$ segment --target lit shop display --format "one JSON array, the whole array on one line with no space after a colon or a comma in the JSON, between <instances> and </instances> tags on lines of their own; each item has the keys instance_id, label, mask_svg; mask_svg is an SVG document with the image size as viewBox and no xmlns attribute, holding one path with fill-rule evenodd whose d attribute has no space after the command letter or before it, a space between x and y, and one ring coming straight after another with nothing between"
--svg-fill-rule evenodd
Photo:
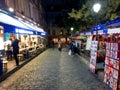
<instances>
[{"instance_id":1,"label":"lit shop display","mask_svg":"<svg viewBox=\"0 0 120 90\"><path fill-rule=\"evenodd\" d=\"M90 65L90 71L94 73L95 73L96 67L97 55L98 42L99 41L92 41L91 44L91 52Z\"/></svg>"},{"instance_id":2,"label":"lit shop display","mask_svg":"<svg viewBox=\"0 0 120 90\"><path fill-rule=\"evenodd\" d=\"M120 90L120 86L119 88L120 84L120 43L116 43L108 42L106 44L106 55L105 62L105 66L104 73L105 71L104 78L104 82L110 86L113 90Z\"/></svg>"},{"instance_id":3,"label":"lit shop display","mask_svg":"<svg viewBox=\"0 0 120 90\"><path fill-rule=\"evenodd\" d=\"M3 43L4 41L3 35L4 37L3 31L4 29L1 25L0 27L0 43ZM2 44L0 44L0 50L3 50L4 49L4 45Z\"/></svg>"}]
</instances>

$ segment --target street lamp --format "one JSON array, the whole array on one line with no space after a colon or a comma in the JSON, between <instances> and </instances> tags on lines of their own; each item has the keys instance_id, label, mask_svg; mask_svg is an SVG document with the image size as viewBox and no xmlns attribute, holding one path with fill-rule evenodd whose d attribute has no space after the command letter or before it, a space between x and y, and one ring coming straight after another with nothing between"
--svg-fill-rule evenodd
<instances>
[{"instance_id":1,"label":"street lamp","mask_svg":"<svg viewBox=\"0 0 120 90\"><path fill-rule=\"evenodd\" d=\"M101 8L101 5L98 3L97 3L93 5L93 9L96 14L98 13ZM98 32L97 27L96 28L96 39L98 39ZM96 26L97 26L97 15L95 16L96 22Z\"/></svg>"},{"instance_id":2,"label":"street lamp","mask_svg":"<svg viewBox=\"0 0 120 90\"><path fill-rule=\"evenodd\" d=\"M93 5L93 8L94 12L98 13L101 8L101 5L98 3L97 3Z\"/></svg>"},{"instance_id":3,"label":"street lamp","mask_svg":"<svg viewBox=\"0 0 120 90\"><path fill-rule=\"evenodd\" d=\"M69 29L72 31L75 29L72 27Z\"/></svg>"},{"instance_id":4,"label":"street lamp","mask_svg":"<svg viewBox=\"0 0 120 90\"><path fill-rule=\"evenodd\" d=\"M72 26L70 29L71 31L70 30L71 37L74 29Z\"/></svg>"}]
</instances>

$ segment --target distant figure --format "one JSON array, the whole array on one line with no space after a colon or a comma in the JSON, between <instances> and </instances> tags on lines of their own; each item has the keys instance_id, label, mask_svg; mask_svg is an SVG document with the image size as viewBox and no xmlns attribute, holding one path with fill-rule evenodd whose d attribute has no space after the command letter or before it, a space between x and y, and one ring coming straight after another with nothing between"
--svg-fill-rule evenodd
<instances>
[{"instance_id":1,"label":"distant figure","mask_svg":"<svg viewBox=\"0 0 120 90\"><path fill-rule=\"evenodd\" d=\"M73 54L78 53L76 54L80 55L80 51L79 50L76 46L75 42L73 40L73 44L72 48Z\"/></svg>"},{"instance_id":2,"label":"distant figure","mask_svg":"<svg viewBox=\"0 0 120 90\"><path fill-rule=\"evenodd\" d=\"M69 45L69 50L74 51L72 49L73 45L72 40L70 40Z\"/></svg>"},{"instance_id":3,"label":"distant figure","mask_svg":"<svg viewBox=\"0 0 120 90\"><path fill-rule=\"evenodd\" d=\"M61 51L62 49L62 43L60 39L59 38L58 45L58 50Z\"/></svg>"},{"instance_id":4,"label":"distant figure","mask_svg":"<svg viewBox=\"0 0 120 90\"><path fill-rule=\"evenodd\" d=\"M54 50L55 45L54 40L52 40L52 47Z\"/></svg>"},{"instance_id":5,"label":"distant figure","mask_svg":"<svg viewBox=\"0 0 120 90\"><path fill-rule=\"evenodd\" d=\"M19 45L19 41L15 36L12 37L12 41L13 53L16 64L17 67L19 65L19 61L17 55L18 53L19 55L19 48L18 43Z\"/></svg>"},{"instance_id":6,"label":"distant figure","mask_svg":"<svg viewBox=\"0 0 120 90\"><path fill-rule=\"evenodd\" d=\"M68 55L72 55L73 49L72 50L73 45L72 40L70 40L68 46L69 44Z\"/></svg>"}]
</instances>

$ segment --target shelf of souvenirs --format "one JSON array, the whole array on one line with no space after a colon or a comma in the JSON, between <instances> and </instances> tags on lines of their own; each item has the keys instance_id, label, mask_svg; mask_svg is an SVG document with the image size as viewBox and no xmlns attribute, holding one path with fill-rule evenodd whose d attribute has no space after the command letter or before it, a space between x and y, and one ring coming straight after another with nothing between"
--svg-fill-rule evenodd
<instances>
[{"instance_id":1,"label":"shelf of souvenirs","mask_svg":"<svg viewBox=\"0 0 120 90\"><path fill-rule=\"evenodd\" d=\"M120 71L119 67L116 67L112 65L105 64L105 66L107 66L116 70L119 72L120 72Z\"/></svg>"},{"instance_id":2,"label":"shelf of souvenirs","mask_svg":"<svg viewBox=\"0 0 120 90\"><path fill-rule=\"evenodd\" d=\"M120 60L120 50L114 51L116 50L106 50L106 56L117 60Z\"/></svg>"},{"instance_id":3,"label":"shelf of souvenirs","mask_svg":"<svg viewBox=\"0 0 120 90\"><path fill-rule=\"evenodd\" d=\"M113 76L112 78L112 73L106 74L108 73L105 73L104 78L104 82L108 85L110 85L108 86L112 88L112 90L119 90L119 80L114 78Z\"/></svg>"},{"instance_id":4,"label":"shelf of souvenirs","mask_svg":"<svg viewBox=\"0 0 120 90\"><path fill-rule=\"evenodd\" d=\"M104 81L106 77L110 77L117 82L120 80L119 77L120 76L115 75L118 73L114 74L116 73L105 73L104 77ZM110 79L109 80L110 82Z\"/></svg>"},{"instance_id":5,"label":"shelf of souvenirs","mask_svg":"<svg viewBox=\"0 0 120 90\"><path fill-rule=\"evenodd\" d=\"M120 49L120 42L106 42L106 50L108 50L119 51Z\"/></svg>"}]
</instances>

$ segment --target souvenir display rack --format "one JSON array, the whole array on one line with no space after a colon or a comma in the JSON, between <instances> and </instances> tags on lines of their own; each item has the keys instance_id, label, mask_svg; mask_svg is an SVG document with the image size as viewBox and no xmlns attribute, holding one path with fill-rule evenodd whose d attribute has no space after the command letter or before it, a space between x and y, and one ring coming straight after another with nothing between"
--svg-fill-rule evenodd
<instances>
[{"instance_id":1,"label":"souvenir display rack","mask_svg":"<svg viewBox=\"0 0 120 90\"><path fill-rule=\"evenodd\" d=\"M106 45L106 53L105 62L105 66L104 73L105 71L104 76L104 82L110 86L113 90L120 90L120 43L111 42L107 42Z\"/></svg>"},{"instance_id":2,"label":"souvenir display rack","mask_svg":"<svg viewBox=\"0 0 120 90\"><path fill-rule=\"evenodd\" d=\"M94 73L96 73L96 67L97 55L98 43L98 41L92 41L91 44L91 52L90 57L91 55L90 62L90 71Z\"/></svg>"}]
</instances>

